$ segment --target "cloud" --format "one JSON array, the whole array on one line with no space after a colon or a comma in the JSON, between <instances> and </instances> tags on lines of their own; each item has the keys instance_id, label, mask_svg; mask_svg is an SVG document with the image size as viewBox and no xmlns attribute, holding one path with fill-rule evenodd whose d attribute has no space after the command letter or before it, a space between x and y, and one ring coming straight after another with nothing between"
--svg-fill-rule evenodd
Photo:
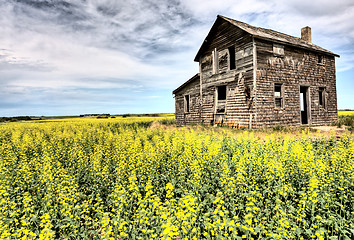
<instances>
[{"instance_id":1,"label":"cloud","mask_svg":"<svg viewBox=\"0 0 354 240\"><path fill-rule=\"evenodd\" d=\"M133 1L129 2L105 1L73 1L69 3L65 1L17 1L13 3L3 4L2 9L2 25L8 26L2 33L13 38L7 38L0 43L6 48L10 49L15 57L30 59L34 62L42 62L52 67L58 71L74 74L102 75L103 73L109 76L118 74L122 77L136 76L137 72L151 73L158 72L156 65L151 66L145 57L150 57L157 54L175 52L184 47L181 35L185 27L189 25L191 20L173 3L165 4L153 1Z\"/></svg>"},{"instance_id":2,"label":"cloud","mask_svg":"<svg viewBox=\"0 0 354 240\"><path fill-rule=\"evenodd\" d=\"M341 55L339 62L339 71L345 71L350 69L354 69L354 62L352 58L354 46L354 2L351 0L345 0L338 2L334 2L330 0L315 0L311 1L305 0L291 0L287 1L267 0L241 0L236 3L232 0L217 1L209 0L182 0L183 4L189 9L193 9L194 17L209 22L209 29L217 14L223 15L260 27L268 28L295 36L300 37L300 31L303 26L310 26L312 29L312 37L313 43Z\"/></svg>"},{"instance_id":3,"label":"cloud","mask_svg":"<svg viewBox=\"0 0 354 240\"><path fill-rule=\"evenodd\" d=\"M198 72L198 65L192 62L196 53L215 19L217 14L228 16L257 26L269 28L293 35L299 36L301 27L308 25L312 26L313 42L341 55L337 65L338 71L351 71L354 65L353 53L354 45L353 1L349 0L334 3L328 0L299 1L291 0L284 2L272 0L241 0L236 2L232 0L217 1L211 0L137 0L126 1L105 0L5 0L0 2L0 85L2 83L0 105L13 106L12 102L16 102L18 111L43 108L43 115L48 111L54 112L57 108L58 114L65 109L78 109L69 105L82 106L89 110L91 106L122 106L121 101L138 110L148 96L157 96L148 98L162 103L155 105L157 110L165 108L167 112L173 112L173 101L170 91ZM135 103L124 98L129 96L136 99ZM160 90L159 94L155 94L154 90ZM16 109L7 112L14 113Z\"/></svg>"}]
</instances>

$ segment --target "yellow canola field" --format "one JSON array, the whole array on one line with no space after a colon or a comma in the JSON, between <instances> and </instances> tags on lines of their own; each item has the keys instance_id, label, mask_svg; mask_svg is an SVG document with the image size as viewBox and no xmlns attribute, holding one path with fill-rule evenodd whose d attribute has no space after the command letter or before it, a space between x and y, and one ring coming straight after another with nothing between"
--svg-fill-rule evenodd
<instances>
[{"instance_id":1,"label":"yellow canola field","mask_svg":"<svg viewBox=\"0 0 354 240\"><path fill-rule=\"evenodd\" d=\"M339 111L338 114L340 116L346 116L344 115L353 116L354 115L354 111Z\"/></svg>"},{"instance_id":2,"label":"yellow canola field","mask_svg":"<svg viewBox=\"0 0 354 240\"><path fill-rule=\"evenodd\" d=\"M354 187L354 141L351 135L344 136L340 139L312 137L306 133L299 137L267 135L260 138L247 131L242 132L221 128L184 127L164 126L150 127L153 120L170 122L171 118L133 118L98 119L88 118L0 124L0 239L312 239L353 239L354 233L353 191Z\"/></svg>"}]
</instances>

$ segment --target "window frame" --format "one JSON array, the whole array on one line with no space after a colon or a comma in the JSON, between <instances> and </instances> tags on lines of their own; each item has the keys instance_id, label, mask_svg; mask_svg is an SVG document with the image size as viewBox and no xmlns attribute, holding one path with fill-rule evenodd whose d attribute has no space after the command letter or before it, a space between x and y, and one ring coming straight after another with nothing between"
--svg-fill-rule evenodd
<instances>
[{"instance_id":1,"label":"window frame","mask_svg":"<svg viewBox=\"0 0 354 240\"><path fill-rule=\"evenodd\" d=\"M216 101L215 109L215 113L218 114L224 114L226 113L227 95L228 95L227 92L228 88L227 85L220 85L215 87L217 88L215 89L216 93L216 97L215 101ZM223 88L225 89L225 93L223 94L221 94L225 96L225 98L219 99L220 95L219 89ZM219 105L224 106L223 111L219 111L219 108L217 107L221 106Z\"/></svg>"},{"instance_id":2,"label":"window frame","mask_svg":"<svg viewBox=\"0 0 354 240\"><path fill-rule=\"evenodd\" d=\"M284 46L284 45L273 43L273 52L274 56L277 56L281 57L285 55Z\"/></svg>"},{"instance_id":3,"label":"window frame","mask_svg":"<svg viewBox=\"0 0 354 240\"><path fill-rule=\"evenodd\" d=\"M227 98L227 85L219 85L221 86L217 86L217 100L220 101L225 101ZM222 94L218 94L221 92L218 90L222 88L225 88L225 93L221 95L223 95L226 97L221 99L220 100L220 95Z\"/></svg>"},{"instance_id":4,"label":"window frame","mask_svg":"<svg viewBox=\"0 0 354 240\"><path fill-rule=\"evenodd\" d=\"M234 45L233 45L229 47L228 46L229 62L229 71L237 69L236 68L236 50Z\"/></svg>"},{"instance_id":5,"label":"window frame","mask_svg":"<svg viewBox=\"0 0 354 240\"><path fill-rule=\"evenodd\" d=\"M215 48L212 52L212 74L215 75L213 74L218 74L219 72L219 59L218 54L219 56L217 49Z\"/></svg>"},{"instance_id":6,"label":"window frame","mask_svg":"<svg viewBox=\"0 0 354 240\"><path fill-rule=\"evenodd\" d=\"M273 88L274 104L275 109L284 109L284 104L285 106L284 99L284 84L282 83L274 83ZM279 93L280 96L276 96L276 92L279 92L277 91L276 91L276 87L280 87L280 93L279 91L280 95ZM280 99L280 107L277 105L278 99Z\"/></svg>"},{"instance_id":7,"label":"window frame","mask_svg":"<svg viewBox=\"0 0 354 240\"><path fill-rule=\"evenodd\" d=\"M184 95L184 113L190 113L190 96L191 95L188 94Z\"/></svg>"},{"instance_id":8,"label":"window frame","mask_svg":"<svg viewBox=\"0 0 354 240\"><path fill-rule=\"evenodd\" d=\"M318 98L319 102L318 104L320 108L326 109L326 88L321 86L318 89Z\"/></svg>"},{"instance_id":9,"label":"window frame","mask_svg":"<svg viewBox=\"0 0 354 240\"><path fill-rule=\"evenodd\" d=\"M318 54L317 57L317 64L320 65L324 65L324 59L323 55Z\"/></svg>"}]
</instances>

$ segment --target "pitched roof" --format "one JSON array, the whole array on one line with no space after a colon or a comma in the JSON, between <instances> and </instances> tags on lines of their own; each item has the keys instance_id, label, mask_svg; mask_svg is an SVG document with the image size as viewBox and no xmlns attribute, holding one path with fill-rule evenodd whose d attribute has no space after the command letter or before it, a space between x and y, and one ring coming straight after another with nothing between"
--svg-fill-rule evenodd
<instances>
[{"instance_id":1,"label":"pitched roof","mask_svg":"<svg viewBox=\"0 0 354 240\"><path fill-rule=\"evenodd\" d=\"M199 80L200 78L200 76L198 72L196 75L195 75L191 78L185 82L173 91L173 94L175 94L186 86L192 82L196 80Z\"/></svg>"},{"instance_id":2,"label":"pitched roof","mask_svg":"<svg viewBox=\"0 0 354 240\"><path fill-rule=\"evenodd\" d=\"M217 19L222 19L228 22L250 34L256 38L268 40L275 42L289 45L310 50L334 56L339 57L339 55L318 46L314 44L301 39L302 38L295 37L282 33L269 29L252 26L243 22L239 21L219 15L218 14ZM195 61L198 61L202 50L207 41L206 41L211 33L211 30L202 45L195 58Z\"/></svg>"}]
</instances>

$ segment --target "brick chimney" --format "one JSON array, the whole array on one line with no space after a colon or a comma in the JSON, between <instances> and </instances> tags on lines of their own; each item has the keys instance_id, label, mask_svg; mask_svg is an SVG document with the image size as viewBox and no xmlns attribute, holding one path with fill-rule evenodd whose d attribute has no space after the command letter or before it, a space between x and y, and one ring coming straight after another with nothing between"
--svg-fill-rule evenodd
<instances>
[{"instance_id":1,"label":"brick chimney","mask_svg":"<svg viewBox=\"0 0 354 240\"><path fill-rule=\"evenodd\" d=\"M301 39L310 43L311 43L311 28L307 26L305 28L304 26L301 30Z\"/></svg>"}]
</instances>

